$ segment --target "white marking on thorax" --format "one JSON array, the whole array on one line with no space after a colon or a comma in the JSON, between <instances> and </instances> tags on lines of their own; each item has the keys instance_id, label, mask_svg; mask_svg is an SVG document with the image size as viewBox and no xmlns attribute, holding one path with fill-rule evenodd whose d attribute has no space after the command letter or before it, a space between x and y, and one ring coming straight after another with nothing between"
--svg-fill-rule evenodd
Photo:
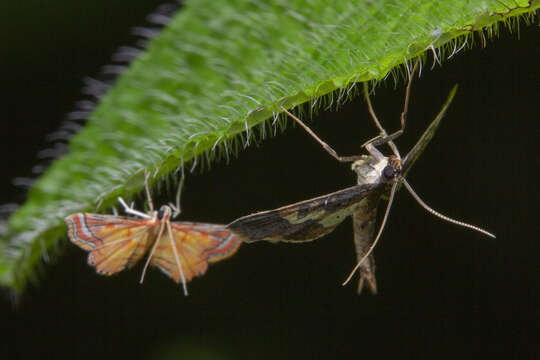
<instances>
[{"instance_id":1,"label":"white marking on thorax","mask_svg":"<svg viewBox=\"0 0 540 360\"><path fill-rule=\"evenodd\" d=\"M356 161L352 164L352 170L355 171L358 177L358 184L372 184L384 182L382 173L384 168L388 165L388 158L383 156L380 160L372 156L366 156L363 159Z\"/></svg>"}]
</instances>

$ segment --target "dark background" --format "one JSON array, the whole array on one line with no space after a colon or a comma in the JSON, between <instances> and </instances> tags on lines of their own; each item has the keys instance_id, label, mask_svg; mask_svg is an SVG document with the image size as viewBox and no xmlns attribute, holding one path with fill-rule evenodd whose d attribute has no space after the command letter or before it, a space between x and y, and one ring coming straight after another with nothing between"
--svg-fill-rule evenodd
<instances>
[{"instance_id":1,"label":"dark background","mask_svg":"<svg viewBox=\"0 0 540 360\"><path fill-rule=\"evenodd\" d=\"M205 276L189 284L190 297L183 297L181 289L157 271L150 271L144 285L137 284L142 266L110 278L98 276L85 263L86 254L63 240L62 255L45 265L38 283L29 287L15 308L6 290L0 304L0 358L146 359L163 358L223 359L282 358L478 358L533 359L539 356L540 285L538 278L538 145L539 57L538 26L522 26L519 33L504 30L483 49L477 37L476 45L429 71L425 66L421 80L414 83L407 132L397 143L405 154L440 108L452 85L459 82L460 89L433 141L408 177L410 182L427 203L444 213L483 227L497 234L496 240L444 222L424 212L404 190L399 193L381 242L376 250L379 295L355 295L355 285L339 286L355 262L350 220L324 239L301 245L263 243L243 246L234 257L211 267ZM43 7L36 1L18 2L0 11L0 65L2 117L2 170L0 203L23 202L26 190L12 185L14 178L34 177L31 167L43 163L36 153L51 146L45 136L55 131L80 98L83 76L95 76L119 46L135 43L129 28L146 24L144 19L160 2L147 0L135 2L56 2ZM256 210L269 209L348 187L356 180L347 165L337 163L298 127L290 128L282 135L265 141L260 147L251 146L228 165L220 162L209 172L188 176L181 219L225 223ZM363 141L376 134L360 96L336 112L324 112L309 126L342 155L357 154ZM377 90L374 107L387 129L397 128L403 93L403 81L396 90L390 80Z\"/></svg>"}]
</instances>

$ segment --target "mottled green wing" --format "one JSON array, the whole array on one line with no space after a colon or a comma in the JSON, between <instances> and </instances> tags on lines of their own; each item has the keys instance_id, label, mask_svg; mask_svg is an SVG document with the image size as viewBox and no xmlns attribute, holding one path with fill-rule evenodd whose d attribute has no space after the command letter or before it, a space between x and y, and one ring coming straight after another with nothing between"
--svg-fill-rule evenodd
<instances>
[{"instance_id":1,"label":"mottled green wing","mask_svg":"<svg viewBox=\"0 0 540 360\"><path fill-rule=\"evenodd\" d=\"M382 191L385 184L363 184L344 189L336 192L276 209L256 213L242 217L226 226L239 236L244 242L267 241L301 242L314 240L332 231L348 216L352 215L359 205L361 200L374 191Z\"/></svg>"},{"instance_id":2,"label":"mottled green wing","mask_svg":"<svg viewBox=\"0 0 540 360\"><path fill-rule=\"evenodd\" d=\"M414 163L421 154L432 138L449 106L453 99L457 90L457 85L455 85L450 92L446 101L438 114L428 127L420 138L415 145L405 157L402 161L403 175L406 176L408 172L411 168Z\"/></svg>"}]
</instances>

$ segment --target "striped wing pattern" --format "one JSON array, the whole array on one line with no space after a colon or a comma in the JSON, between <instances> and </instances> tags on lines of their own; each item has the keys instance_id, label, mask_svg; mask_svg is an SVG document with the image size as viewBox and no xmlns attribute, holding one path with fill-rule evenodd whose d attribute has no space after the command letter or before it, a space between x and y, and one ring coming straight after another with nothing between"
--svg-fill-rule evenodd
<instances>
[{"instance_id":1,"label":"striped wing pattern","mask_svg":"<svg viewBox=\"0 0 540 360\"><path fill-rule=\"evenodd\" d=\"M186 281L190 281L193 277L201 276L206 272L209 262L215 262L232 256L238 249L241 243L239 239L222 225L182 222L171 222L171 226L173 241L167 236L162 238L156 249L151 261L151 265L158 267L161 271L178 283L181 281L180 275L172 246L174 244L182 266L182 268Z\"/></svg>"},{"instance_id":2,"label":"striped wing pattern","mask_svg":"<svg viewBox=\"0 0 540 360\"><path fill-rule=\"evenodd\" d=\"M94 267L99 274L106 275L111 275L135 265L154 244L162 222L157 220L136 219L118 216L83 213L79 213L70 216L65 219L68 229L68 235L71 241L82 249L89 251L88 264ZM166 228L153 253L150 265L157 267L177 283L181 282L181 278L173 247L173 243L179 257L186 282L197 276L201 276L206 272L209 262L215 262L232 256L238 249L242 242L223 225L185 222L170 222L172 233L172 242Z\"/></svg>"},{"instance_id":3,"label":"striped wing pattern","mask_svg":"<svg viewBox=\"0 0 540 360\"><path fill-rule=\"evenodd\" d=\"M155 231L157 227L147 220L140 220L117 216L81 213L68 216L65 221L68 226L68 234L71 241L83 249L89 251L88 264L95 267L98 274L111 275L135 265L146 252L155 236Z\"/></svg>"}]
</instances>

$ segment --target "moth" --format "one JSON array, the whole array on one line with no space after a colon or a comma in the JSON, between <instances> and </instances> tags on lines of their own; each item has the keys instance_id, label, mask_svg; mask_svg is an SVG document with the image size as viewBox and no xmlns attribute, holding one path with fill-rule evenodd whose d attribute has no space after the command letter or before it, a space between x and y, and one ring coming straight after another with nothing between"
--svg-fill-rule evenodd
<instances>
[{"instance_id":1,"label":"moth","mask_svg":"<svg viewBox=\"0 0 540 360\"><path fill-rule=\"evenodd\" d=\"M419 204L432 214L452 223L478 231L492 237L496 237L481 228L449 218L432 209L422 201L405 179L406 174L432 138L455 94L457 86L453 88L439 113L407 155L403 159L393 141L404 131L412 80L418 61L409 77L405 95L404 108L400 118L402 128L389 136L377 119L369 98L368 86L364 84L364 93L370 115L381 134L363 145L369 155L340 157L330 146L320 139L299 119L282 106L282 110L304 128L331 155L340 162L353 162L351 167L358 177L357 185L326 195L267 211L263 211L239 218L226 226L238 235L246 242L254 242L264 240L274 242L301 242L315 240L331 232L348 216L353 216L354 241L358 263L343 285L349 282L355 272L359 272L358 294L366 286L374 295L377 291L375 272L375 263L372 252L380 237L385 226L396 191L403 184ZM382 198L388 196L388 204L378 232L375 236L375 228L378 204ZM394 154L388 156L383 155L376 147L384 144L388 145Z\"/></svg>"},{"instance_id":2,"label":"moth","mask_svg":"<svg viewBox=\"0 0 540 360\"><path fill-rule=\"evenodd\" d=\"M241 243L237 236L227 229L224 225L190 222L176 222L170 221L180 214L179 200L183 177L177 195L177 205L170 204L162 206L155 212L146 179L145 185L149 209L148 214L138 211L127 205L123 198L118 198L126 213L135 217L83 213L77 213L65 218L69 239L76 245L89 252L88 264L94 267L99 274L109 276L132 267L149 251L141 276L140 283L142 283L148 266L154 266L178 283L182 283L184 294L188 295L187 284L192 278L205 274L208 264L230 257L237 251Z\"/></svg>"}]
</instances>

